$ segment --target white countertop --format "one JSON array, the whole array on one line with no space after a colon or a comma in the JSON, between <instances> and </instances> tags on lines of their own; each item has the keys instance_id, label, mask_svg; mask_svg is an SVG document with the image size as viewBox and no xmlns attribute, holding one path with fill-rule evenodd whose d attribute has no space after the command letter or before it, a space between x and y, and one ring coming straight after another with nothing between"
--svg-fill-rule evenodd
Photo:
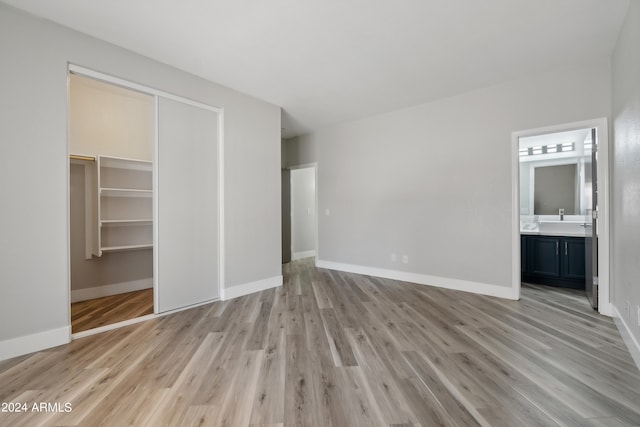
<instances>
[{"instance_id":1,"label":"white countertop","mask_svg":"<svg viewBox=\"0 0 640 427\"><path fill-rule=\"evenodd\" d=\"M526 222L521 223L520 231L522 235L562 236L571 237L585 237L586 233L588 230L585 226L585 221L559 221L554 221Z\"/></svg>"},{"instance_id":2,"label":"white countertop","mask_svg":"<svg viewBox=\"0 0 640 427\"><path fill-rule=\"evenodd\" d=\"M575 231L550 231L528 230L521 230L520 233L522 235L533 235L548 236L571 237L585 237L585 233L583 229L580 233L579 231L573 232Z\"/></svg>"}]
</instances>

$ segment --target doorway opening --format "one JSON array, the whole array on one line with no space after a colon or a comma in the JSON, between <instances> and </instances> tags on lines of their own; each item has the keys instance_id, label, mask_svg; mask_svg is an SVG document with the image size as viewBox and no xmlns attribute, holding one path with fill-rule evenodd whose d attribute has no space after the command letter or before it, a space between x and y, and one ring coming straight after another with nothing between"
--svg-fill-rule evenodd
<instances>
[{"instance_id":1,"label":"doorway opening","mask_svg":"<svg viewBox=\"0 0 640 427\"><path fill-rule=\"evenodd\" d=\"M514 215L513 240L514 254L513 278L518 297L521 283L527 283L575 289L579 289L599 313L610 315L609 283L608 169L607 164L608 144L606 118L583 122L513 133L513 174Z\"/></svg>"},{"instance_id":2,"label":"doorway opening","mask_svg":"<svg viewBox=\"0 0 640 427\"><path fill-rule=\"evenodd\" d=\"M71 320L73 334L153 314L154 310L153 269L153 158L155 132L154 121L155 101L153 96L70 72L69 83L69 161Z\"/></svg>"},{"instance_id":3,"label":"doorway opening","mask_svg":"<svg viewBox=\"0 0 640 427\"><path fill-rule=\"evenodd\" d=\"M317 175L316 164L288 168L282 171L283 223L283 263L316 256L317 250L317 193L316 189Z\"/></svg>"}]
</instances>

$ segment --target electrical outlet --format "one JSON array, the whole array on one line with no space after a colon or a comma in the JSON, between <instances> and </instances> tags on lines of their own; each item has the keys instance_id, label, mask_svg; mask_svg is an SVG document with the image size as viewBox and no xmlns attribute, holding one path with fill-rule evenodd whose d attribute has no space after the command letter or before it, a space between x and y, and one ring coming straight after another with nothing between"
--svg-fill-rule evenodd
<instances>
[{"instance_id":1,"label":"electrical outlet","mask_svg":"<svg viewBox=\"0 0 640 427\"><path fill-rule=\"evenodd\" d=\"M392 253L391 256L391 262L393 263L397 262L397 255L394 253Z\"/></svg>"},{"instance_id":2,"label":"electrical outlet","mask_svg":"<svg viewBox=\"0 0 640 427\"><path fill-rule=\"evenodd\" d=\"M408 255L403 255L402 260L403 264L407 264L409 263L409 259Z\"/></svg>"}]
</instances>

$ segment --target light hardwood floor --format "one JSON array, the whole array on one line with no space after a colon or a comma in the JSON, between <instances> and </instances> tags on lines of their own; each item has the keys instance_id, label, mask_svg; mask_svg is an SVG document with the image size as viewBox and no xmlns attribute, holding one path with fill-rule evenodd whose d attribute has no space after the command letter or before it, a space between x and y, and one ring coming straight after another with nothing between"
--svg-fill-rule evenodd
<instances>
[{"instance_id":1,"label":"light hardwood floor","mask_svg":"<svg viewBox=\"0 0 640 427\"><path fill-rule=\"evenodd\" d=\"M285 265L285 286L228 301L207 305L80 340L64 346L0 363L0 402L71 402L73 410L68 413L0 413L1 426L69 425L108 426L138 425L293 426L438 426L640 426L640 375L611 320L596 314L578 292L531 286L523 287L521 301L516 302L376 278L316 269L309 259Z\"/></svg>"},{"instance_id":2,"label":"light hardwood floor","mask_svg":"<svg viewBox=\"0 0 640 427\"><path fill-rule=\"evenodd\" d=\"M132 319L153 313L154 306L153 297L153 288L84 301L78 302L71 304L71 314L72 332L76 333L119 322Z\"/></svg>"}]
</instances>

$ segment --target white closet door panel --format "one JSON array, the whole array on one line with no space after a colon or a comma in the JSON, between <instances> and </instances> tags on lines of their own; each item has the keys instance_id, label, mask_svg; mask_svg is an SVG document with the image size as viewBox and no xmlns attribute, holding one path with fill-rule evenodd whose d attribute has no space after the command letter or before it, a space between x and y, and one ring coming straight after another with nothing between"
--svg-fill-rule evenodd
<instances>
[{"instance_id":1,"label":"white closet door panel","mask_svg":"<svg viewBox=\"0 0 640 427\"><path fill-rule=\"evenodd\" d=\"M218 113L160 97L158 97L158 213L157 272L158 312L163 312L219 298L218 273L218 178L217 173Z\"/></svg>"}]
</instances>

